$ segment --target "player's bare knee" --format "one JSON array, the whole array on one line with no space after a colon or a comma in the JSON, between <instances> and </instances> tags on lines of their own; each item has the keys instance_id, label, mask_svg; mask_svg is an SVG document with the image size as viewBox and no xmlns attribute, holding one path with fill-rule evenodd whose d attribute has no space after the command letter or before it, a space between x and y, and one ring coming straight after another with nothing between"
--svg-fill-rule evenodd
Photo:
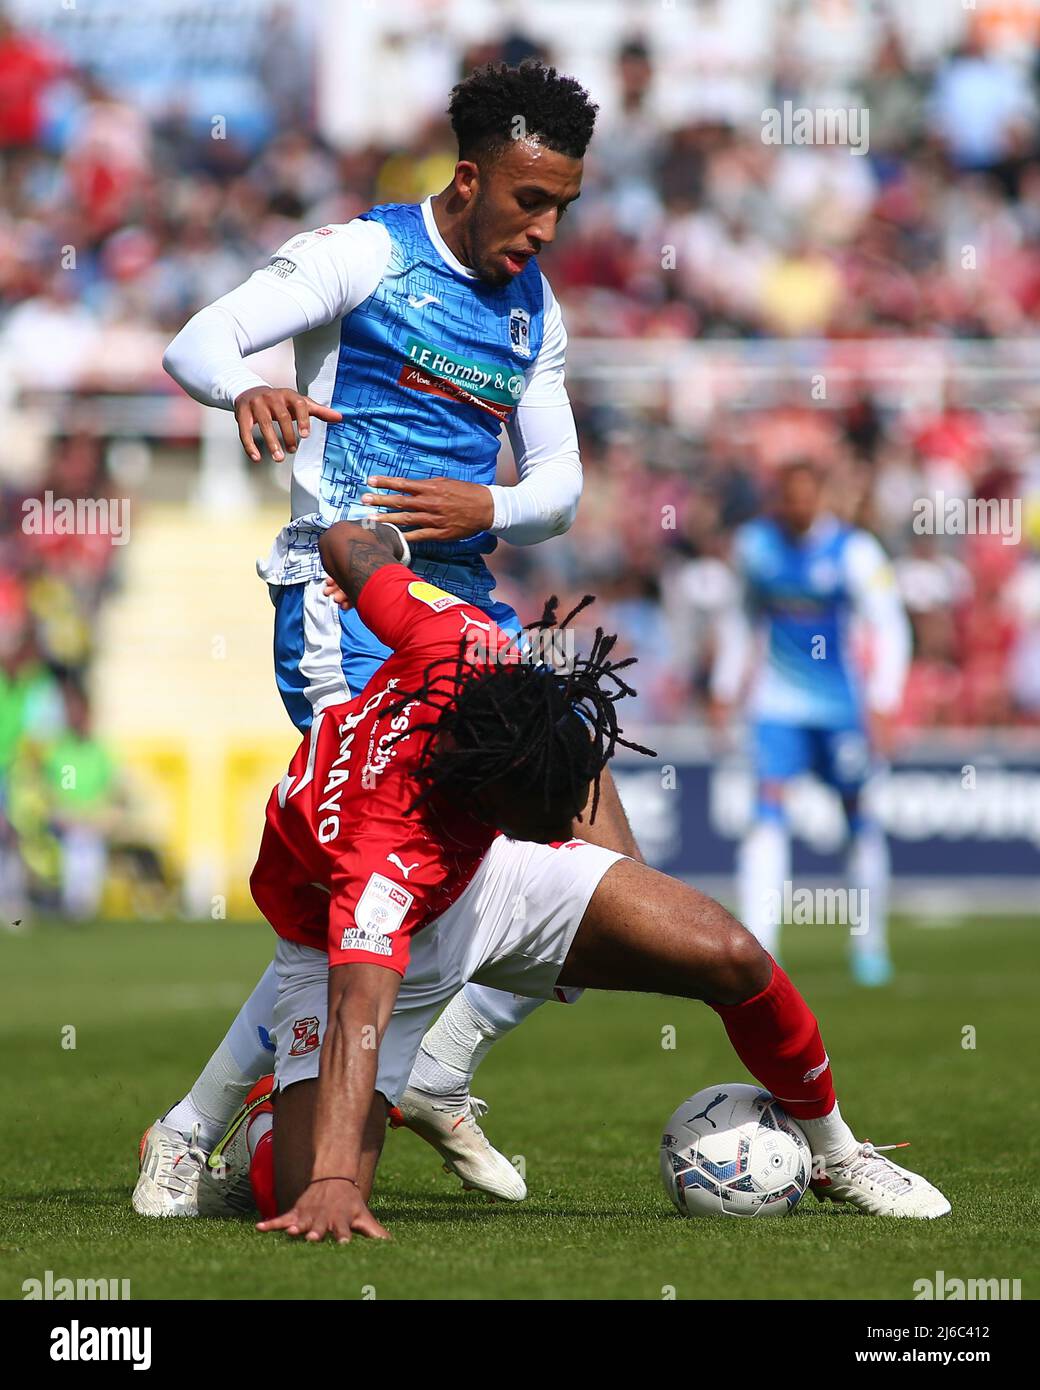
<instances>
[{"instance_id":1,"label":"player's bare knee","mask_svg":"<svg viewBox=\"0 0 1040 1390\"><path fill-rule=\"evenodd\" d=\"M766 988L771 976L772 964L769 956L754 936L734 920L726 930L720 934L713 972L711 1002L728 1005L738 1004L752 998Z\"/></svg>"}]
</instances>

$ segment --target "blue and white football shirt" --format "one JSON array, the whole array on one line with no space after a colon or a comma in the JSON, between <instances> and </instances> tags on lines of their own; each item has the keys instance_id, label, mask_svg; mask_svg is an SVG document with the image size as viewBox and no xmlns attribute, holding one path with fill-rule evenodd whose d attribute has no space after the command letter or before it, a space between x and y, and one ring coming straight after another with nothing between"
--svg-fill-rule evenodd
<instances>
[{"instance_id":1,"label":"blue and white football shirt","mask_svg":"<svg viewBox=\"0 0 1040 1390\"><path fill-rule=\"evenodd\" d=\"M753 520L736 532L732 560L742 587L743 612L733 611L716 625L721 641L713 681L714 694L727 701L734 699L750 665L749 713L755 720L831 729L852 727L861 722L867 707L891 714L899 705L910 653L910 631L887 557L873 535L823 514L804 535L793 536L768 516ZM870 626L872 669L868 680L853 639L857 619Z\"/></svg>"},{"instance_id":2,"label":"blue and white football shirt","mask_svg":"<svg viewBox=\"0 0 1040 1390\"><path fill-rule=\"evenodd\" d=\"M351 223L320 228L292 239L244 286L213 306L235 309L236 298L262 289L266 304L284 297L295 349L298 390L343 413L342 422L329 425L314 419L293 460L292 519L259 572L272 584L291 584L321 575L317 538L331 522L373 514L359 502L370 476L450 477L493 486L502 429L514 426L518 406L568 405L563 377L566 340L558 304L534 260L505 286L488 286L459 262L440 237L429 202L379 206ZM497 544L495 535L485 532L459 541L422 543L414 548L415 569L433 582L473 601L485 601L494 584L483 559ZM263 381L244 366L224 386L229 398Z\"/></svg>"}]
</instances>

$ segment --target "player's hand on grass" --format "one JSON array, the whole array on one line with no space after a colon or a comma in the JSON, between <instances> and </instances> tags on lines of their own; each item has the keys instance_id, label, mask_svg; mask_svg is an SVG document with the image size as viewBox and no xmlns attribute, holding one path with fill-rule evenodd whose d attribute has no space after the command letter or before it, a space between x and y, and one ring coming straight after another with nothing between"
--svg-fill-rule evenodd
<instances>
[{"instance_id":1,"label":"player's hand on grass","mask_svg":"<svg viewBox=\"0 0 1040 1390\"><path fill-rule=\"evenodd\" d=\"M257 1229L262 1232L283 1231L291 1237L303 1236L309 1242L319 1242L331 1235L338 1243L349 1243L355 1233L374 1239L390 1239L390 1234L369 1211L358 1188L346 1178L311 1183L300 1196L290 1211L275 1218L257 1223Z\"/></svg>"},{"instance_id":2,"label":"player's hand on grass","mask_svg":"<svg viewBox=\"0 0 1040 1390\"><path fill-rule=\"evenodd\" d=\"M258 428L273 460L281 461L287 453L295 453L298 447L297 427L301 438L308 437L310 416L329 423L339 423L342 418L341 413L291 389L266 387L250 388L235 399L234 408L241 443L248 457L258 463L261 456L253 437L254 426Z\"/></svg>"},{"instance_id":3,"label":"player's hand on grass","mask_svg":"<svg viewBox=\"0 0 1040 1390\"><path fill-rule=\"evenodd\" d=\"M376 475L367 479L370 489L387 489L382 492L368 491L360 499L363 504L389 509L390 515L385 517L406 532L409 544L424 541L450 541L468 537L487 529L494 519L493 497L486 486L449 478L417 479Z\"/></svg>"}]
</instances>

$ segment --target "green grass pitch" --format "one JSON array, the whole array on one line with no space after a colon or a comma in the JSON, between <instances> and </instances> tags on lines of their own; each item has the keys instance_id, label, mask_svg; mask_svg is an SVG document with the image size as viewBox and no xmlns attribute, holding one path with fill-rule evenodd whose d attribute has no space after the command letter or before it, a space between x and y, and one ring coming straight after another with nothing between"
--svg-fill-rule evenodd
<instances>
[{"instance_id":1,"label":"green grass pitch","mask_svg":"<svg viewBox=\"0 0 1040 1390\"><path fill-rule=\"evenodd\" d=\"M715 1015L701 1005L661 998L590 994L574 1008L550 1004L488 1057L476 1090L493 1104L486 1131L505 1154L524 1156L531 1196L521 1206L491 1205L441 1171L434 1153L409 1132L389 1135L373 1209L394 1234L393 1243L311 1247L256 1233L249 1221L149 1221L129 1208L139 1134L155 1115L184 1092L270 955L274 936L261 924L38 925L26 935L0 935L5 1152L0 1181L0 1297L21 1299L23 1280L45 1276L130 1279L132 1298L318 1298L911 1299L921 1277L1020 1278L1026 1300L1040 1293L1037 1221L1036 985L1040 940L1036 922L998 919L935 931L896 924L896 983L880 992L857 991L848 983L834 930L790 927L784 945L786 964L820 1018L846 1116L860 1135L878 1142L914 1141L900 1157L935 1180L953 1200L953 1216L931 1224L877 1220L805 1198L790 1219L683 1221L672 1211L659 1184L657 1146L664 1120L685 1096L708 1084L746 1078ZM975 1048L963 1047L967 1027L975 1030Z\"/></svg>"}]
</instances>

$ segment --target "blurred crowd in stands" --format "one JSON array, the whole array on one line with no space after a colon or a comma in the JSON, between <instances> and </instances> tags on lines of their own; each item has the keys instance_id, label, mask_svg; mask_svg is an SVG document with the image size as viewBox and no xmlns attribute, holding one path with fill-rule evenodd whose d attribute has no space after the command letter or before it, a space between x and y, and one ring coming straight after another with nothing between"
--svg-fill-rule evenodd
<instances>
[{"instance_id":1,"label":"blurred crowd in stands","mask_svg":"<svg viewBox=\"0 0 1040 1390\"><path fill-rule=\"evenodd\" d=\"M659 38L634 31L614 49L582 195L541 262L563 304L570 338L687 342L815 338L837 350L848 339L1027 340L1040 328L1040 8L1024 3L958 8L957 31L926 59L913 55L885 7L874 7L868 41L843 50L831 70L806 62L793 25L776 45L748 42L737 0L698 0L684 10L687 92ZM894 556L917 642L903 721L909 726L1040 723L1040 398L1026 381L988 410L951 392L929 408L904 409L866 387L810 401L805 390L684 422L666 391L652 405L571 382L588 481L578 523L568 537L529 551L498 547L499 594L536 606L549 589L600 594L602 622L617 623L641 659L643 716L689 723L703 707L711 611L732 528L767 504L771 466L792 452L816 458L829 471L836 508L875 529ZM194 311L239 282L301 228L348 220L376 202L419 199L449 182L455 154L447 119L434 108L394 139L332 148L317 131L312 54L280 11L265 82L274 116L266 140L192 118L178 105L146 110L78 64L59 42L0 15L0 401L26 393L173 392L159 365L163 346ZM51 536L30 544L20 530L17 458L4 462L0 543L0 763L6 819L17 802L19 731L36 730L32 754L53 784L70 740L92 740L85 694L96 610L112 580L113 549L105 537ZM939 489L951 496L1020 498L1024 508L1022 538L915 536L912 502ZM785 104L866 110L870 140L861 148L764 143L761 113ZM74 432L55 439L43 487L70 498L107 490L100 442ZM483 61L564 58L516 27L492 42L457 43L450 56L456 77ZM419 62L428 33L413 25L372 57L386 66L388 89ZM105 819L117 779L98 744L79 820ZM60 788L23 813L45 827L59 825ZM804 28L813 6L791 6Z\"/></svg>"},{"instance_id":2,"label":"blurred crowd in stands","mask_svg":"<svg viewBox=\"0 0 1040 1390\"><path fill-rule=\"evenodd\" d=\"M77 919L95 914L103 891L110 843L119 821L120 790L114 757L93 729L87 680L96 637L95 617L112 583L115 550L110 537L95 530L33 527L23 506L25 489L7 480L0 492L3 509L0 519L0 907L14 923L32 900ZM100 442L87 433L56 438L40 494L71 500L99 498L106 491Z\"/></svg>"}]
</instances>

